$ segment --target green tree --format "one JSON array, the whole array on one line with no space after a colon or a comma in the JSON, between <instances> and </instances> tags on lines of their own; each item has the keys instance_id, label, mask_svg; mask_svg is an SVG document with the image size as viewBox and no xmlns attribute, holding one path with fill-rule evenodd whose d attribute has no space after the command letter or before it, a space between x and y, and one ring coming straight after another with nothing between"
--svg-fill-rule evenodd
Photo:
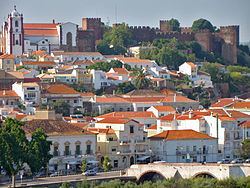
<instances>
[{"instance_id":1,"label":"green tree","mask_svg":"<svg viewBox=\"0 0 250 188\"><path fill-rule=\"evenodd\" d=\"M64 116L69 116L70 114L70 105L66 102L62 100L59 100L55 102L50 105L55 111L56 113L61 114Z\"/></svg>"},{"instance_id":2,"label":"green tree","mask_svg":"<svg viewBox=\"0 0 250 188\"><path fill-rule=\"evenodd\" d=\"M151 81L147 78L145 74L142 70L137 70L139 71L135 71L132 73L132 77L133 75L134 77L132 82L134 86L138 89L146 89L150 87L151 87L152 83L151 85Z\"/></svg>"},{"instance_id":3,"label":"green tree","mask_svg":"<svg viewBox=\"0 0 250 188\"><path fill-rule=\"evenodd\" d=\"M70 188L70 183L69 182L66 182L62 183L63 184L59 187L62 188Z\"/></svg>"},{"instance_id":4,"label":"green tree","mask_svg":"<svg viewBox=\"0 0 250 188\"><path fill-rule=\"evenodd\" d=\"M122 68L122 64L123 65L120 61L114 60L113 60L109 62L98 62L94 64L89 66L88 69L101 70L105 72L107 72L112 68Z\"/></svg>"},{"instance_id":5,"label":"green tree","mask_svg":"<svg viewBox=\"0 0 250 188\"><path fill-rule=\"evenodd\" d=\"M250 139L247 139L243 141L242 144L242 157L245 159L250 158Z\"/></svg>"},{"instance_id":6,"label":"green tree","mask_svg":"<svg viewBox=\"0 0 250 188\"><path fill-rule=\"evenodd\" d=\"M105 172L109 171L111 168L110 160L108 156L104 156L103 165L102 165Z\"/></svg>"},{"instance_id":7,"label":"green tree","mask_svg":"<svg viewBox=\"0 0 250 188\"><path fill-rule=\"evenodd\" d=\"M125 83L120 83L118 86L117 90L116 91L117 94L124 94L129 92L135 89L135 86L130 82L123 82Z\"/></svg>"},{"instance_id":8,"label":"green tree","mask_svg":"<svg viewBox=\"0 0 250 188\"><path fill-rule=\"evenodd\" d=\"M192 25L192 31L196 32L204 29L208 29L209 31L214 32L215 30L214 26L207 20L202 18L199 19L194 21Z\"/></svg>"},{"instance_id":9,"label":"green tree","mask_svg":"<svg viewBox=\"0 0 250 188\"><path fill-rule=\"evenodd\" d=\"M168 21L168 22L170 26L172 31L180 31L180 24L178 20L173 18Z\"/></svg>"},{"instance_id":10,"label":"green tree","mask_svg":"<svg viewBox=\"0 0 250 188\"><path fill-rule=\"evenodd\" d=\"M129 28L127 24L123 23L108 29L104 34L103 39L97 46L97 50L102 53L105 54L125 54L126 52L126 48L130 45L134 43L132 39L132 33Z\"/></svg>"},{"instance_id":11,"label":"green tree","mask_svg":"<svg viewBox=\"0 0 250 188\"><path fill-rule=\"evenodd\" d=\"M43 168L48 170L47 168L49 161L52 157L53 156L49 153L50 151L51 141L48 141L47 139L48 137L43 130L44 129L39 128L34 132L32 134L31 140L29 143L29 161L32 161L32 163L29 163L29 167L30 167L32 172L35 173L35 172L39 172L39 170Z\"/></svg>"},{"instance_id":12,"label":"green tree","mask_svg":"<svg viewBox=\"0 0 250 188\"><path fill-rule=\"evenodd\" d=\"M7 118L4 123L1 124L0 131L0 166L2 166L6 171L8 175L12 177L12 187L15 187L15 175L23 168L23 164L28 161L27 152L28 154L28 141L22 128L23 123L17 120L9 118Z\"/></svg>"},{"instance_id":13,"label":"green tree","mask_svg":"<svg viewBox=\"0 0 250 188\"><path fill-rule=\"evenodd\" d=\"M87 169L87 161L85 159L82 161L81 168L82 172L85 172Z\"/></svg>"}]
</instances>

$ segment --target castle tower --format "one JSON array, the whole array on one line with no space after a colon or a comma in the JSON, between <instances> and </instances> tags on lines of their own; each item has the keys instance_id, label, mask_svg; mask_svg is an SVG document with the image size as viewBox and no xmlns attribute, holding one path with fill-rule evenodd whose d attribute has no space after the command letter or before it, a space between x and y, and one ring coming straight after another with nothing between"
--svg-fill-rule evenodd
<instances>
[{"instance_id":1,"label":"castle tower","mask_svg":"<svg viewBox=\"0 0 250 188\"><path fill-rule=\"evenodd\" d=\"M16 10L16 6L14 6L14 10L8 16L7 22L5 22L3 26L2 43L4 44L4 48L6 48L2 51L8 54L20 55L23 54L24 50L24 39L23 20L23 15L17 12L19 11Z\"/></svg>"}]
</instances>

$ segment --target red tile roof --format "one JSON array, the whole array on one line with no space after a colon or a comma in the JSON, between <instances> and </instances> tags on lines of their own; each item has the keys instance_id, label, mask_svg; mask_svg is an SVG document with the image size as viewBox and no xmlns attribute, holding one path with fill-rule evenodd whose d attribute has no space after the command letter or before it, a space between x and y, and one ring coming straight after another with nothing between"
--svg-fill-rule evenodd
<instances>
[{"instance_id":1,"label":"red tile roof","mask_svg":"<svg viewBox=\"0 0 250 188\"><path fill-rule=\"evenodd\" d=\"M250 101L235 101L234 103L227 107L230 107L228 108L242 109L249 109L250 107Z\"/></svg>"},{"instance_id":2,"label":"red tile roof","mask_svg":"<svg viewBox=\"0 0 250 188\"><path fill-rule=\"evenodd\" d=\"M107 134L115 134L115 131L111 128L88 128L87 130L94 133Z\"/></svg>"},{"instance_id":3,"label":"red tile roof","mask_svg":"<svg viewBox=\"0 0 250 188\"><path fill-rule=\"evenodd\" d=\"M152 61L148 59L142 59L131 57L126 57L122 58L117 58L118 60L123 62L126 63L152 63Z\"/></svg>"},{"instance_id":4,"label":"red tile roof","mask_svg":"<svg viewBox=\"0 0 250 188\"><path fill-rule=\"evenodd\" d=\"M241 99L229 98L222 98L218 100L219 101L211 105L212 108L220 108L228 106L232 104L236 101L238 101Z\"/></svg>"},{"instance_id":5,"label":"red tile roof","mask_svg":"<svg viewBox=\"0 0 250 188\"><path fill-rule=\"evenodd\" d=\"M151 112L146 111L142 112L138 111L134 112L126 111L128 112L113 112L106 114L95 117L98 118L106 118L110 117L125 118L133 119L134 118L156 118L156 116Z\"/></svg>"},{"instance_id":6,"label":"red tile roof","mask_svg":"<svg viewBox=\"0 0 250 188\"><path fill-rule=\"evenodd\" d=\"M24 23L23 25L24 29L56 29L56 26L59 24L49 23Z\"/></svg>"},{"instance_id":7,"label":"red tile roof","mask_svg":"<svg viewBox=\"0 0 250 188\"><path fill-rule=\"evenodd\" d=\"M25 66L26 65L35 65L43 67L51 66L55 66L57 64L55 62L51 61L24 61L21 63Z\"/></svg>"},{"instance_id":8,"label":"red tile roof","mask_svg":"<svg viewBox=\"0 0 250 188\"><path fill-rule=\"evenodd\" d=\"M104 119L97 122L97 123L101 123L116 124L125 124L131 121L133 121L138 122L136 121L131 119L125 118L110 117L106 118L104 118Z\"/></svg>"},{"instance_id":9,"label":"red tile roof","mask_svg":"<svg viewBox=\"0 0 250 188\"><path fill-rule=\"evenodd\" d=\"M14 55L12 54L4 54L0 56L0 59L14 59Z\"/></svg>"},{"instance_id":10,"label":"red tile roof","mask_svg":"<svg viewBox=\"0 0 250 188\"><path fill-rule=\"evenodd\" d=\"M169 140L189 140L212 139L216 139L208 135L203 133L197 132L193 130L168 130L166 131L165 131L156 135L149 137L149 139L154 140L162 139Z\"/></svg>"},{"instance_id":11,"label":"red tile roof","mask_svg":"<svg viewBox=\"0 0 250 188\"><path fill-rule=\"evenodd\" d=\"M47 87L49 88L46 88L46 92L50 94L78 94L80 93L76 91L72 88L66 85L62 84L52 84Z\"/></svg>"},{"instance_id":12,"label":"red tile roof","mask_svg":"<svg viewBox=\"0 0 250 188\"><path fill-rule=\"evenodd\" d=\"M176 110L171 106L154 106L154 108L158 110L160 112L175 112Z\"/></svg>"},{"instance_id":13,"label":"red tile roof","mask_svg":"<svg viewBox=\"0 0 250 188\"><path fill-rule=\"evenodd\" d=\"M19 98L19 97L16 93L15 91L9 90L0 90L0 98L6 98L4 97L8 98L12 97L13 98Z\"/></svg>"},{"instance_id":14,"label":"red tile roof","mask_svg":"<svg viewBox=\"0 0 250 188\"><path fill-rule=\"evenodd\" d=\"M192 69L196 68L196 65L192 62L186 62L187 64L191 66Z\"/></svg>"},{"instance_id":15,"label":"red tile roof","mask_svg":"<svg viewBox=\"0 0 250 188\"><path fill-rule=\"evenodd\" d=\"M129 73L129 71L125 68L113 68L114 71L118 74L124 75L128 75Z\"/></svg>"},{"instance_id":16,"label":"red tile roof","mask_svg":"<svg viewBox=\"0 0 250 188\"><path fill-rule=\"evenodd\" d=\"M163 99L162 102L174 102L175 99L175 102L197 102L198 104L198 101L193 100L186 97L185 96L177 95L176 96L172 95L173 96L168 96Z\"/></svg>"},{"instance_id":17,"label":"red tile roof","mask_svg":"<svg viewBox=\"0 0 250 188\"><path fill-rule=\"evenodd\" d=\"M240 127L245 128L250 128L250 120L242 122L239 124L238 124Z\"/></svg>"},{"instance_id":18,"label":"red tile roof","mask_svg":"<svg viewBox=\"0 0 250 188\"><path fill-rule=\"evenodd\" d=\"M39 30L33 29L25 29L24 31L24 35L27 36L58 36L58 34L57 30L53 30L47 29L48 30L44 29Z\"/></svg>"}]
</instances>

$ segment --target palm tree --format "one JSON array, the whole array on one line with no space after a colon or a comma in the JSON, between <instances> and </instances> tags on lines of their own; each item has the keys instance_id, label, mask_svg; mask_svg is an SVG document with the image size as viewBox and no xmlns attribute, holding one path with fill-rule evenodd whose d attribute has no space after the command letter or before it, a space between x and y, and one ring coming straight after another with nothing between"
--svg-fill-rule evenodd
<instances>
[{"instance_id":1,"label":"palm tree","mask_svg":"<svg viewBox=\"0 0 250 188\"><path fill-rule=\"evenodd\" d=\"M151 86L151 82L150 79L147 78L145 72L144 74L143 70L137 70L133 72L132 75L133 76L135 77L133 78L132 82L137 89L146 89L150 87Z\"/></svg>"}]
</instances>

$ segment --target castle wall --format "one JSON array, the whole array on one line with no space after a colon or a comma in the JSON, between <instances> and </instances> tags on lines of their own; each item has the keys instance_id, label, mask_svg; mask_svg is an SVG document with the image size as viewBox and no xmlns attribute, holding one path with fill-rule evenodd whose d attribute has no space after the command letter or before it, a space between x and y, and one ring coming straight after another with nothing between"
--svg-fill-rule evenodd
<instances>
[{"instance_id":1,"label":"castle wall","mask_svg":"<svg viewBox=\"0 0 250 188\"><path fill-rule=\"evenodd\" d=\"M85 30L78 30L77 35L77 45L78 51L83 52L88 52L95 51L95 33L93 31L89 30L83 31Z\"/></svg>"},{"instance_id":2,"label":"castle wall","mask_svg":"<svg viewBox=\"0 0 250 188\"><path fill-rule=\"evenodd\" d=\"M103 27L104 24L101 22L101 18L82 18L82 29L85 31L90 30L94 32L95 40L99 40L102 39L103 33L104 32Z\"/></svg>"}]
</instances>

